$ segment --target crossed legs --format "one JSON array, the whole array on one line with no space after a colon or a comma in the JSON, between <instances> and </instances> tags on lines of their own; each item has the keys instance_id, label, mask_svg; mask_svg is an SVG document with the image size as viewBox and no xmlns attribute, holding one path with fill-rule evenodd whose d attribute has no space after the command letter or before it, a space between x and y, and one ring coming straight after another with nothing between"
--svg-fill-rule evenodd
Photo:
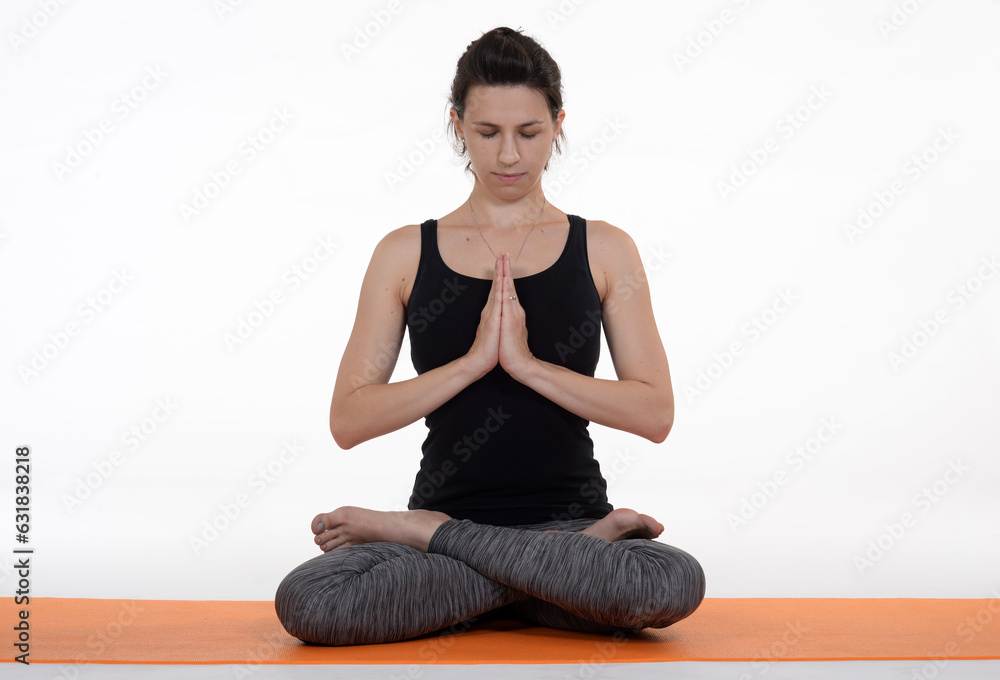
<instances>
[{"instance_id":1,"label":"crossed legs","mask_svg":"<svg viewBox=\"0 0 1000 680\"><path fill-rule=\"evenodd\" d=\"M365 644L403 640L429 633L498 609L517 618L549 627L601 633L667 626L688 616L701 603L706 588L703 570L693 557L674 547L652 540L663 528L651 518L624 508L599 521L539 524L532 528L500 527L454 519L431 511L384 513L358 508L342 508L316 517L312 525L318 543L325 552L296 568L280 583L275 599L277 615L288 632L303 641L328 645Z\"/></svg>"}]
</instances>

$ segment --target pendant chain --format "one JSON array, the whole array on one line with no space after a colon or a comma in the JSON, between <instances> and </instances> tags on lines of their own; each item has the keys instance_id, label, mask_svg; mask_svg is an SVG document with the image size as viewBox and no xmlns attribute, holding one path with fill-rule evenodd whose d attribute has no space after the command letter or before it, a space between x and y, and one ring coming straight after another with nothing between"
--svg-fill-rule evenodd
<instances>
[{"instance_id":1,"label":"pendant chain","mask_svg":"<svg viewBox=\"0 0 1000 680\"><path fill-rule=\"evenodd\" d=\"M547 204L543 194L543 203L539 213L538 217L526 236L518 252L511 266L515 264L528 238L540 220ZM482 239L487 246L494 257L499 257L489 244L482 232L480 227L474 210L472 207L470 198L469 204L477 229Z\"/></svg>"}]
</instances>

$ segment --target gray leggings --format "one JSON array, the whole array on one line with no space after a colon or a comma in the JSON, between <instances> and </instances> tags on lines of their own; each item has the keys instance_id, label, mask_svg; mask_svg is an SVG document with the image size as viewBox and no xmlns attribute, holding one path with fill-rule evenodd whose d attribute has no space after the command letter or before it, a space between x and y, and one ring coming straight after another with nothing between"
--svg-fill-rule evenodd
<instances>
[{"instance_id":1,"label":"gray leggings","mask_svg":"<svg viewBox=\"0 0 1000 680\"><path fill-rule=\"evenodd\" d=\"M310 559L285 576L274 597L277 615L287 632L305 642L329 645L384 643L412 638L460 623L506 617L553 628L594 633L629 633L645 627L663 628L688 616L700 605L706 591L702 566L686 552L650 539L626 539L614 542L579 533L597 520L583 519L502 528L453 518L435 530L426 553L397 543L379 542L339 548Z\"/></svg>"}]
</instances>

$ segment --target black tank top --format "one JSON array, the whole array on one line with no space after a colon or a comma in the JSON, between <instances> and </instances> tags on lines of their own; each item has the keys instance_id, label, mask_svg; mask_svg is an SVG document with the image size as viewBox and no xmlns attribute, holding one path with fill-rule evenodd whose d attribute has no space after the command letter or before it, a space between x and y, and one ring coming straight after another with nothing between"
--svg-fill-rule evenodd
<instances>
[{"instance_id":1,"label":"black tank top","mask_svg":"<svg viewBox=\"0 0 1000 680\"><path fill-rule=\"evenodd\" d=\"M513 379L499 364L425 417L428 434L422 445L423 456L407 507L442 511L455 518L502 526L540 523L555 519L602 518L613 509L606 496L606 482L594 457L588 422ZM569 234L562 253L553 265L538 273L514 279L519 302L525 311L529 348L534 357L593 377L600 353L601 302L592 277L587 254L586 220L569 214ZM444 263L437 246L437 219L421 223L421 255L406 312L412 362L418 375L465 355L473 342L493 281L458 274Z\"/></svg>"}]
</instances>

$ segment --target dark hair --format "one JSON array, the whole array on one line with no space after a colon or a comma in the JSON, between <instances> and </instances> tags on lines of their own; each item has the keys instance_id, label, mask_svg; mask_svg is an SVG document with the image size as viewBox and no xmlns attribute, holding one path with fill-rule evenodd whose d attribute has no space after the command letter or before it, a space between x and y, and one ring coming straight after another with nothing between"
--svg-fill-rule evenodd
<instances>
[{"instance_id":1,"label":"dark hair","mask_svg":"<svg viewBox=\"0 0 1000 680\"><path fill-rule=\"evenodd\" d=\"M469 44L465 52L458 60L456 74L452 84L449 104L456 109L459 119L464 119L467 95L473 86L513 86L524 85L537 91L547 99L553 122L562 108L562 89L560 69L549 53L534 39L508 27L498 27L484 33L481 37ZM458 139L453 120L449 116L448 128L454 136L455 151L460 155L466 154L465 144ZM560 139L565 140L566 134L561 129L554 142L556 151L561 153ZM466 165L466 171L471 172L471 160Z\"/></svg>"}]
</instances>

